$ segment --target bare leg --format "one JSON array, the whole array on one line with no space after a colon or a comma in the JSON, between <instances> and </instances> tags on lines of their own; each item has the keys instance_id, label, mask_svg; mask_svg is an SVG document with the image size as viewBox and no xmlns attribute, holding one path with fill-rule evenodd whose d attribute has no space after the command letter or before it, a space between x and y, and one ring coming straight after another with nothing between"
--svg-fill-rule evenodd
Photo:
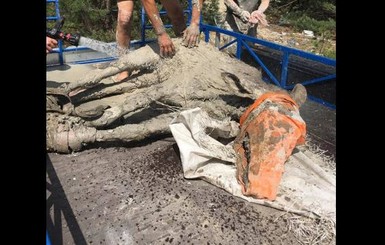
<instances>
[{"instance_id":1,"label":"bare leg","mask_svg":"<svg viewBox=\"0 0 385 245\"><path fill-rule=\"evenodd\" d=\"M167 14L171 21L175 35L178 37L182 36L182 30L183 32L186 28L186 23L183 12L183 8L178 0L161 0L161 2L163 6L167 12Z\"/></svg>"},{"instance_id":2,"label":"bare leg","mask_svg":"<svg viewBox=\"0 0 385 245\"><path fill-rule=\"evenodd\" d=\"M127 53L130 47L131 36L131 21L133 13L134 5L133 0L117 0L118 12L118 17L116 31L116 38L117 44L119 51L119 56L123 55ZM130 75L128 71L124 71L117 75L116 81L120 81L126 78Z\"/></svg>"}]
</instances>

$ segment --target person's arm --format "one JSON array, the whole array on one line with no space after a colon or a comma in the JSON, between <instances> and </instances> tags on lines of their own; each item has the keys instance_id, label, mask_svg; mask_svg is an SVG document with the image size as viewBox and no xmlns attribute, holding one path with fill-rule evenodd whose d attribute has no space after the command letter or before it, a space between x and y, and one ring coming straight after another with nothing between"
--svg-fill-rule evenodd
<instances>
[{"instance_id":1,"label":"person's arm","mask_svg":"<svg viewBox=\"0 0 385 245\"><path fill-rule=\"evenodd\" d=\"M260 24L264 26L268 26L268 25L264 11L268 8L270 0L262 0L260 5L259 5L258 9L252 12L250 17L249 19L249 23L254 24L260 23Z\"/></svg>"},{"instance_id":2,"label":"person's arm","mask_svg":"<svg viewBox=\"0 0 385 245\"><path fill-rule=\"evenodd\" d=\"M50 53L54 47L55 48L56 48L58 44L57 40L54 39L47 36L46 37L46 54Z\"/></svg>"},{"instance_id":3,"label":"person's arm","mask_svg":"<svg viewBox=\"0 0 385 245\"><path fill-rule=\"evenodd\" d=\"M259 6L257 10L261 12L262 13L264 13L269 6L269 4L270 0L261 0L261 4Z\"/></svg>"},{"instance_id":4,"label":"person's arm","mask_svg":"<svg viewBox=\"0 0 385 245\"><path fill-rule=\"evenodd\" d=\"M200 27L200 22L201 12L203 5L204 0L192 0L192 12L191 21L189 27L188 26L184 32L182 45L189 47L192 47L197 46L199 41Z\"/></svg>"},{"instance_id":5,"label":"person's arm","mask_svg":"<svg viewBox=\"0 0 385 245\"><path fill-rule=\"evenodd\" d=\"M160 49L160 53L161 57L170 57L174 55L175 53L175 48L173 43L171 39L167 33L162 20L161 19L158 8L157 7L154 0L141 0L143 6L151 23L158 38L158 42Z\"/></svg>"},{"instance_id":6,"label":"person's arm","mask_svg":"<svg viewBox=\"0 0 385 245\"><path fill-rule=\"evenodd\" d=\"M241 8L232 0L224 0L224 2L228 9L230 9L233 13L233 14L237 16L245 23L247 23L250 17L250 12L247 11Z\"/></svg>"}]
</instances>

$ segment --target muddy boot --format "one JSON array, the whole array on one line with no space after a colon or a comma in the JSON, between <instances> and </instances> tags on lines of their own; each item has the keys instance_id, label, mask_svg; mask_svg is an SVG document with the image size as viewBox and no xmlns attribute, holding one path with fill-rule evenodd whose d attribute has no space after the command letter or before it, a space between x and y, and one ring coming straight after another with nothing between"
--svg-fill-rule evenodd
<instances>
[{"instance_id":1,"label":"muddy boot","mask_svg":"<svg viewBox=\"0 0 385 245\"><path fill-rule=\"evenodd\" d=\"M304 104L307 98L307 91L305 87L301 84L297 83L299 84L296 84L291 92L289 93L291 97L298 105L300 107Z\"/></svg>"}]
</instances>

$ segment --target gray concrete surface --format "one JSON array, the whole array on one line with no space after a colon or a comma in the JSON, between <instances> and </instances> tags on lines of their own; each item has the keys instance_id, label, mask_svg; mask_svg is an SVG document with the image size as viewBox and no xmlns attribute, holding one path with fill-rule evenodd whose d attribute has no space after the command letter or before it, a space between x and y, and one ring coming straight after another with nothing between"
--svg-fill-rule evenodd
<instances>
[{"instance_id":1,"label":"gray concrete surface","mask_svg":"<svg viewBox=\"0 0 385 245\"><path fill-rule=\"evenodd\" d=\"M288 226L285 219L281 219L282 212L266 207L250 203L235 197L225 191L202 180L185 180L183 175L177 147L172 138L165 138L142 146L126 148L93 149L70 155L47 154L47 180L53 187L47 202L51 205L49 216L54 220L50 228L54 244L299 244L291 232L287 232ZM55 218L55 211L62 213L61 218Z\"/></svg>"}]
</instances>

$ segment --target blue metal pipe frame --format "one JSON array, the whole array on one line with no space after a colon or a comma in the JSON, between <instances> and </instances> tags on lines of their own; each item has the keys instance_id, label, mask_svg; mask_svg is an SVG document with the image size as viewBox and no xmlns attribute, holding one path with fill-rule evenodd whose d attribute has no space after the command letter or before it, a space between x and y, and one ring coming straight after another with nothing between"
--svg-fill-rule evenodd
<instances>
[{"instance_id":1,"label":"blue metal pipe frame","mask_svg":"<svg viewBox=\"0 0 385 245\"><path fill-rule=\"evenodd\" d=\"M226 30L213 26L205 24L201 24L201 29L205 36L205 42L209 42L209 36L210 32L222 33L223 34L234 37L234 40L233 40L221 47L218 47L220 51L237 42L236 57L240 60L242 52L242 47L244 47L252 57L262 68L267 74L270 80L275 84L285 89L292 89L295 85L287 85L287 79L289 60L289 56L293 55L325 64L331 66L336 67L336 60L314 54L293 48L288 47L254 37L248 36L243 34L230 31ZM281 62L281 77L280 81L274 76L258 56L249 46L247 43L259 44L282 52L283 54ZM301 83L303 86L322 82L336 78L336 74L332 74L326 76L302 82ZM321 103L327 106L335 109L335 105L322 101L320 101L314 97L309 96L309 98Z\"/></svg>"},{"instance_id":2,"label":"blue metal pipe frame","mask_svg":"<svg viewBox=\"0 0 385 245\"><path fill-rule=\"evenodd\" d=\"M46 3L54 3L55 5L55 16L47 16L46 19L47 21L51 21L60 19L59 1L60 0L46 0ZM63 49L63 44L62 40L58 40L59 55L59 59L60 65L62 65L64 64L63 53L64 47Z\"/></svg>"},{"instance_id":3,"label":"blue metal pipe frame","mask_svg":"<svg viewBox=\"0 0 385 245\"><path fill-rule=\"evenodd\" d=\"M48 231L46 231L46 245L51 245L51 242L49 236Z\"/></svg>"}]
</instances>

